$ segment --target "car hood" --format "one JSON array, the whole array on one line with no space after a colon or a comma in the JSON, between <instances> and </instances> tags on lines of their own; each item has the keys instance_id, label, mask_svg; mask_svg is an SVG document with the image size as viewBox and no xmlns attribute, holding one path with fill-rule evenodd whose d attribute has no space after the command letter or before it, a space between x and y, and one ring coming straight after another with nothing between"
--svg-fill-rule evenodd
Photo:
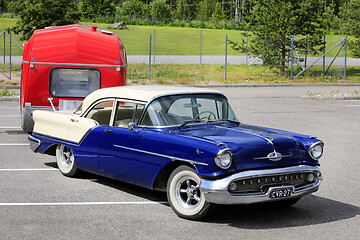
<instances>
[{"instance_id":1,"label":"car hood","mask_svg":"<svg viewBox=\"0 0 360 240\"><path fill-rule=\"evenodd\" d=\"M222 124L209 124L192 128L182 129L180 134L208 140L212 141L218 145L224 145L224 147L232 149L233 155L233 159L235 170L253 169L267 167L275 167L288 166L302 164L315 164L313 160L309 158L303 144L289 133L285 134L285 132L268 129L249 125L241 124L238 126ZM276 152L276 156L270 157L275 154L273 153Z\"/></svg>"}]
</instances>

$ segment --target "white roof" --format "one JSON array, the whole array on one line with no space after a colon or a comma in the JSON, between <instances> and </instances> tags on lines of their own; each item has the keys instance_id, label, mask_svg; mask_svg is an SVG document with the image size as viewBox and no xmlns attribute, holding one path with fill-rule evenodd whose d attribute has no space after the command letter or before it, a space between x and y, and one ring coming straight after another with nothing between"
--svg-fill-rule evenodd
<instances>
[{"instance_id":1,"label":"white roof","mask_svg":"<svg viewBox=\"0 0 360 240\"><path fill-rule=\"evenodd\" d=\"M148 102L155 98L160 96L180 94L209 93L221 94L220 92L215 90L203 88L187 87L163 86L150 85L148 86L126 86L107 88L100 89L95 91L87 96L84 100L82 109L85 110L94 102L99 99L106 98L117 98L130 99L139 101Z\"/></svg>"}]
</instances>

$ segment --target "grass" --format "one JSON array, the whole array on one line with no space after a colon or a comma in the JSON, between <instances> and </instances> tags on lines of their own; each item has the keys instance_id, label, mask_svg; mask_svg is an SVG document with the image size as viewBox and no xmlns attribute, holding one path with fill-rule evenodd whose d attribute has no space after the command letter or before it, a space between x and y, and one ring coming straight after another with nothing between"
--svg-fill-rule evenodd
<instances>
[{"instance_id":1,"label":"grass","mask_svg":"<svg viewBox=\"0 0 360 240\"><path fill-rule=\"evenodd\" d=\"M132 64L128 66L128 85L179 85L183 84L188 85L228 84L266 84L289 83L360 83L360 66L351 66L347 67L347 77L345 81L343 78L344 69L340 66L333 66L330 71L331 76L328 75L324 76L322 72L322 66L314 66L306 73L291 81L289 77L290 73L288 69L285 76L281 76L278 72L274 71L263 65L254 65L250 66L242 65L227 65L227 80L224 79L225 73L225 69L223 65L176 65L172 64L164 65L151 65L151 80L149 81L148 71L149 69L148 65L142 64ZM13 85L20 84L21 68L19 65L12 65L12 80L9 80L0 73L0 85ZM0 65L0 70L9 76L9 65ZM301 71L300 66L294 69L294 75Z\"/></svg>"},{"instance_id":2,"label":"grass","mask_svg":"<svg viewBox=\"0 0 360 240\"><path fill-rule=\"evenodd\" d=\"M343 80L343 69L334 70L335 76L324 76L322 73L322 66L316 66L308 72L291 81L289 77L289 72L287 72L287 76L281 76L276 72L263 65L252 66L240 65L229 65L227 68L227 81L224 80L225 70L223 65L152 65L151 80L148 80L148 65L142 64L133 64L128 67L128 85L167 84L176 84L174 85L189 84L205 85L212 84L265 84L288 83L360 83L360 67L348 67L347 76L347 80ZM296 69L296 73L300 71L300 69Z\"/></svg>"},{"instance_id":3,"label":"grass","mask_svg":"<svg viewBox=\"0 0 360 240\"><path fill-rule=\"evenodd\" d=\"M156 55L200 55L200 29L189 28L144 26L137 26L129 25L127 30L120 30L112 29L112 31L118 34L126 49L128 55L149 55L149 35L154 33L154 29L156 32ZM202 55L225 55L225 35L227 34L228 38L240 42L244 37L241 31L230 30L202 29ZM326 47L327 51L345 36L331 35L327 35L326 38L327 43ZM0 18L0 29L6 29L15 25L17 19L7 18ZM92 23L88 22L82 22L82 25L90 26L94 25L97 26L101 29L109 29L111 24ZM14 43L12 46L12 55L17 56L22 55L22 49ZM245 53L240 53L235 51L228 46L228 55L245 55ZM5 47L6 51L6 55L9 55L9 37L6 35ZM3 36L0 36L0 54L3 55ZM13 35L14 39L21 45L20 36L17 35ZM335 55L339 46L327 55L330 57ZM339 53L339 57L344 57L344 49ZM352 58L352 53L348 50L348 56Z\"/></svg>"}]
</instances>

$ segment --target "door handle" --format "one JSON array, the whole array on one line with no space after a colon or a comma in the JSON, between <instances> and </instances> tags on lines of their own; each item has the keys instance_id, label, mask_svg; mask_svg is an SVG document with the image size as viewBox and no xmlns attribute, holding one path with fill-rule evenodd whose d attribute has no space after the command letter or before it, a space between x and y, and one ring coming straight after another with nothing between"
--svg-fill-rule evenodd
<instances>
[{"instance_id":1,"label":"door handle","mask_svg":"<svg viewBox=\"0 0 360 240\"><path fill-rule=\"evenodd\" d=\"M105 133L113 133L113 130L111 130L105 129Z\"/></svg>"},{"instance_id":2,"label":"door handle","mask_svg":"<svg viewBox=\"0 0 360 240\"><path fill-rule=\"evenodd\" d=\"M75 119L71 119L71 122L79 122L79 120Z\"/></svg>"}]
</instances>

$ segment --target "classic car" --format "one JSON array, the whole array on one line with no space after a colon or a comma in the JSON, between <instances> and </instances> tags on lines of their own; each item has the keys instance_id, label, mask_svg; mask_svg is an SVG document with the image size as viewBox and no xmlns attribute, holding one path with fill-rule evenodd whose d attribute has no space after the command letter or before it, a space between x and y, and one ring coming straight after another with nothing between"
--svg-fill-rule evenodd
<instances>
[{"instance_id":1,"label":"classic car","mask_svg":"<svg viewBox=\"0 0 360 240\"><path fill-rule=\"evenodd\" d=\"M86 97L76 112L53 112L37 110L32 113L35 122L33 134L29 136L30 146L34 152L55 155L59 171L66 176L73 177L81 170L113 178L147 188L167 192L168 203L177 215L184 218L197 220L206 217L215 204L245 204L263 202L273 202L285 206L289 206L295 203L303 196L317 191L322 180L319 168L319 160L323 152L323 142L312 136L240 123L231 108L226 97L218 91L199 88L165 87L152 86L125 86L97 90Z\"/></svg>"}]
</instances>

